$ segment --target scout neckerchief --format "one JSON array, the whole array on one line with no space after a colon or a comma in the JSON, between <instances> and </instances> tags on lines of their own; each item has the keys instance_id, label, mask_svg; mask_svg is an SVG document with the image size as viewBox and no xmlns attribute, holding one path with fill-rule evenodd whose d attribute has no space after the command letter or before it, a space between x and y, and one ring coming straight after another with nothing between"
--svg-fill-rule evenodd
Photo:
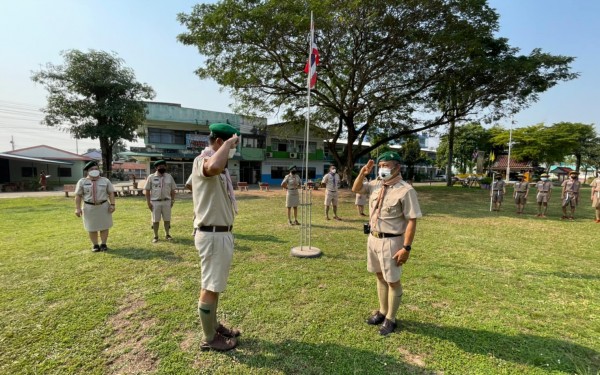
<instances>
[{"instance_id":1,"label":"scout neckerchief","mask_svg":"<svg viewBox=\"0 0 600 375\"><path fill-rule=\"evenodd\" d=\"M378 198L374 208L371 215L371 222L370 224L372 228L379 227L378 222L379 224L378 218L379 219L382 203L386 192L388 187L396 184L401 181L402 177L398 175L386 181L383 181L382 185L383 185L379 192Z\"/></svg>"},{"instance_id":2,"label":"scout neckerchief","mask_svg":"<svg viewBox=\"0 0 600 375\"><path fill-rule=\"evenodd\" d=\"M234 193L232 181L229 172L227 168L225 168L223 173L225 177L228 193L235 213L237 214L238 212L237 202ZM216 150L215 152L211 147L206 147L199 156L202 158L208 158L215 154Z\"/></svg>"},{"instance_id":3,"label":"scout neckerchief","mask_svg":"<svg viewBox=\"0 0 600 375\"><path fill-rule=\"evenodd\" d=\"M92 200L95 205L96 203L96 180L92 180L92 190L93 198Z\"/></svg>"}]
</instances>

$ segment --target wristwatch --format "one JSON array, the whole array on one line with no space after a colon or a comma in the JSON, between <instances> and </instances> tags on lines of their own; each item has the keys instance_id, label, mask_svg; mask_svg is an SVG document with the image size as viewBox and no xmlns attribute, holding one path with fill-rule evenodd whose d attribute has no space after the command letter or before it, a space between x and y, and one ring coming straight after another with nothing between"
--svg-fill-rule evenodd
<instances>
[{"instance_id":1,"label":"wristwatch","mask_svg":"<svg viewBox=\"0 0 600 375\"><path fill-rule=\"evenodd\" d=\"M411 250L411 245L404 245L403 248L408 252L412 251Z\"/></svg>"}]
</instances>

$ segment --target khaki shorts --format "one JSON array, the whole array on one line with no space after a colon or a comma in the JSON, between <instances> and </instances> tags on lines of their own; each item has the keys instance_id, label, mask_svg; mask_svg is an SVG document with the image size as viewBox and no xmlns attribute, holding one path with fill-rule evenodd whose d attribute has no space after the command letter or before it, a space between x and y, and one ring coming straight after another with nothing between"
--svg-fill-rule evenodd
<instances>
[{"instance_id":1,"label":"khaki shorts","mask_svg":"<svg viewBox=\"0 0 600 375\"><path fill-rule=\"evenodd\" d=\"M570 206L571 207L576 207L577 205L577 195L575 195L571 193L569 193L568 196L568 198L564 198L562 201L562 207Z\"/></svg>"},{"instance_id":2,"label":"khaki shorts","mask_svg":"<svg viewBox=\"0 0 600 375\"><path fill-rule=\"evenodd\" d=\"M166 200L164 201L150 201L153 207L152 212L152 222L156 223L161 221L161 216L164 221L171 221L171 200Z\"/></svg>"},{"instance_id":3,"label":"khaki shorts","mask_svg":"<svg viewBox=\"0 0 600 375\"><path fill-rule=\"evenodd\" d=\"M538 192L536 199L537 199L537 203L548 203L549 201L549 194L546 192L540 192L539 194Z\"/></svg>"},{"instance_id":4,"label":"khaki shorts","mask_svg":"<svg viewBox=\"0 0 600 375\"><path fill-rule=\"evenodd\" d=\"M494 191L493 193L492 200L493 202L502 203L503 201L504 194L502 192L498 193L498 191Z\"/></svg>"},{"instance_id":5,"label":"khaki shorts","mask_svg":"<svg viewBox=\"0 0 600 375\"><path fill-rule=\"evenodd\" d=\"M367 271L375 273L382 273L386 282L390 283L399 281L402 273L402 267L396 265L396 261L391 257L404 246L404 236L385 238L380 239L371 235L368 235L367 250Z\"/></svg>"},{"instance_id":6,"label":"khaki shorts","mask_svg":"<svg viewBox=\"0 0 600 375\"><path fill-rule=\"evenodd\" d=\"M526 204L527 200L524 193L519 194L518 192L515 197L515 204L519 205L520 204Z\"/></svg>"},{"instance_id":7,"label":"khaki shorts","mask_svg":"<svg viewBox=\"0 0 600 375\"><path fill-rule=\"evenodd\" d=\"M201 262L201 288L207 290L217 293L223 292L226 287L232 262L234 246L234 238L232 232L203 232L197 229L195 237L195 245L198 251Z\"/></svg>"},{"instance_id":8,"label":"khaki shorts","mask_svg":"<svg viewBox=\"0 0 600 375\"><path fill-rule=\"evenodd\" d=\"M331 205L336 206L338 205L338 193L336 192L332 192L328 190L326 193L324 205L327 206Z\"/></svg>"}]
</instances>

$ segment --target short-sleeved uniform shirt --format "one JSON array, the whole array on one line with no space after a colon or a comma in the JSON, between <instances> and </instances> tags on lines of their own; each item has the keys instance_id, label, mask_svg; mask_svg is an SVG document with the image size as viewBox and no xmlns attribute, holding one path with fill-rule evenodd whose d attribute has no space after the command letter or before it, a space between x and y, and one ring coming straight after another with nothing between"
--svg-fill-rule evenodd
<instances>
[{"instance_id":1,"label":"short-sleeved uniform shirt","mask_svg":"<svg viewBox=\"0 0 600 375\"><path fill-rule=\"evenodd\" d=\"M541 180L536 183L537 194L536 198L538 203L547 203L549 200L549 196L550 192L552 189L552 182L550 181L541 181Z\"/></svg>"},{"instance_id":2,"label":"short-sleeved uniform shirt","mask_svg":"<svg viewBox=\"0 0 600 375\"><path fill-rule=\"evenodd\" d=\"M325 184L326 191L325 200L325 205L333 204L333 205L337 206L338 202L338 187L340 183L340 177L338 173L333 174L328 172L322 179L322 183Z\"/></svg>"},{"instance_id":3,"label":"short-sleeved uniform shirt","mask_svg":"<svg viewBox=\"0 0 600 375\"><path fill-rule=\"evenodd\" d=\"M144 189L147 191L150 191L151 196L150 197L151 201L170 200L172 191L176 190L177 186L175 181L171 175L167 173L162 174L162 175L156 172L148 176Z\"/></svg>"},{"instance_id":4,"label":"short-sleeved uniform shirt","mask_svg":"<svg viewBox=\"0 0 600 375\"><path fill-rule=\"evenodd\" d=\"M286 207L297 207L299 204L299 192L298 190L301 186L301 181L300 177L296 174L297 175L291 174L286 175L281 185L287 184Z\"/></svg>"},{"instance_id":5,"label":"short-sleeved uniform shirt","mask_svg":"<svg viewBox=\"0 0 600 375\"><path fill-rule=\"evenodd\" d=\"M109 199L109 195L115 192L114 187L108 178L100 177L96 181L89 178L83 178L78 181L75 191L75 195L81 196L84 202L83 207L83 220L84 228L89 232L95 232L109 229L113 226L112 215L108 210L110 205Z\"/></svg>"},{"instance_id":6,"label":"short-sleeved uniform shirt","mask_svg":"<svg viewBox=\"0 0 600 375\"><path fill-rule=\"evenodd\" d=\"M505 184L505 181L501 180L494 180L492 184L493 201L496 202L502 202L503 200Z\"/></svg>"},{"instance_id":7,"label":"short-sleeved uniform shirt","mask_svg":"<svg viewBox=\"0 0 600 375\"><path fill-rule=\"evenodd\" d=\"M561 185L564 189L565 194L563 199L562 206L566 206L569 205L573 207L577 205L578 201L578 197L579 191L581 184L578 180L566 179Z\"/></svg>"},{"instance_id":8,"label":"short-sleeved uniform shirt","mask_svg":"<svg viewBox=\"0 0 600 375\"><path fill-rule=\"evenodd\" d=\"M516 182L514 186L514 190L515 196L514 196L516 205L517 204L525 204L526 202L526 197L525 197L528 192L529 188L529 186L528 182L524 181L520 182Z\"/></svg>"},{"instance_id":9,"label":"short-sleeved uniform shirt","mask_svg":"<svg viewBox=\"0 0 600 375\"><path fill-rule=\"evenodd\" d=\"M595 209L600 209L600 178L597 178L592 181L591 185L592 191L592 207L597 208Z\"/></svg>"}]
</instances>

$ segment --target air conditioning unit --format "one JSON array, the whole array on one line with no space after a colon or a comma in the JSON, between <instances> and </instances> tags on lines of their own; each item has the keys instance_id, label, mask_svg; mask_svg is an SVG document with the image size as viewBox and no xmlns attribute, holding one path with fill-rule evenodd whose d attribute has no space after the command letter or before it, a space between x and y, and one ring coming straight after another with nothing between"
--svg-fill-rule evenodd
<instances>
[{"instance_id":1,"label":"air conditioning unit","mask_svg":"<svg viewBox=\"0 0 600 375\"><path fill-rule=\"evenodd\" d=\"M289 156L290 154L290 158L294 159L298 158L298 154L296 153L290 153Z\"/></svg>"},{"instance_id":2,"label":"air conditioning unit","mask_svg":"<svg viewBox=\"0 0 600 375\"><path fill-rule=\"evenodd\" d=\"M273 153L271 152L267 152L266 155L268 158L272 158L273 157Z\"/></svg>"}]
</instances>

